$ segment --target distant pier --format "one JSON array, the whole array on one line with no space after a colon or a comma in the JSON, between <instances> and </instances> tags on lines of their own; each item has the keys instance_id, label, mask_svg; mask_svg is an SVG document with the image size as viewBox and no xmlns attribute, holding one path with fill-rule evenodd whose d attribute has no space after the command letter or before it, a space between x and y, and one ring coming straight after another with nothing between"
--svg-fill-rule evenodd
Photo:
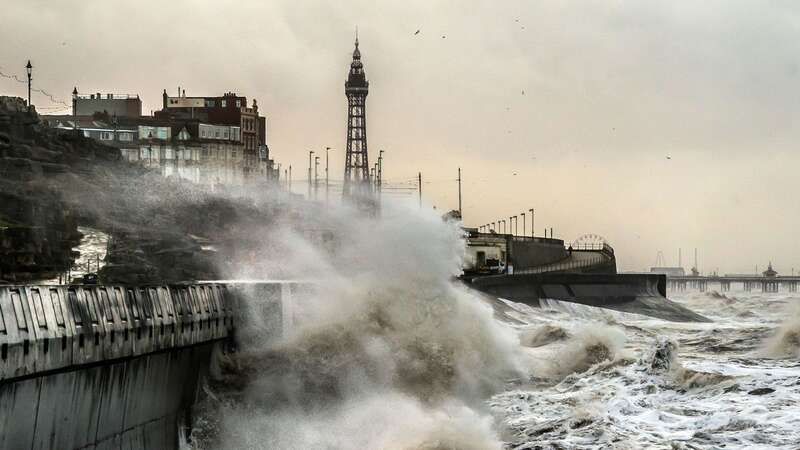
<instances>
[{"instance_id":1,"label":"distant pier","mask_svg":"<svg viewBox=\"0 0 800 450\"><path fill-rule=\"evenodd\" d=\"M760 290L766 293L776 293L782 290L790 292L798 292L798 285L800 285L800 276L774 276L744 275L704 276L696 275L674 276L667 275L667 286L669 290L678 291L685 291L688 289L692 289L704 292L712 285L719 285L719 292L726 292L730 291L733 284L741 284L744 291L749 292L755 290Z\"/></svg>"}]
</instances>

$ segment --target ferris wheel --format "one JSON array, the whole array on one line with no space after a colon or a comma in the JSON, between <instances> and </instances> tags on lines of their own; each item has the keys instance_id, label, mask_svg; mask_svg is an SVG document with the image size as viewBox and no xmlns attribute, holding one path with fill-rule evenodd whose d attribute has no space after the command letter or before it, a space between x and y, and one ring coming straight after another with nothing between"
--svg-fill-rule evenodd
<instances>
[{"instance_id":1,"label":"ferris wheel","mask_svg":"<svg viewBox=\"0 0 800 450\"><path fill-rule=\"evenodd\" d=\"M609 243L603 236L597 234L593 234L585 234L580 236L573 241L571 245L576 248L601 248Z\"/></svg>"}]
</instances>

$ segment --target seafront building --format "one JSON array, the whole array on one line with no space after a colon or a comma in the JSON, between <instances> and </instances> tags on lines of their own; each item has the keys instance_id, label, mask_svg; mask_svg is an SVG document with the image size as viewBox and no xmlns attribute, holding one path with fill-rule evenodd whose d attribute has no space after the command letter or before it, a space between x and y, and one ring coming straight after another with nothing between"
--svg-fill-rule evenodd
<instances>
[{"instance_id":1,"label":"seafront building","mask_svg":"<svg viewBox=\"0 0 800 450\"><path fill-rule=\"evenodd\" d=\"M256 183L280 183L280 169L270 157L266 133L266 118L260 115L256 101L248 108L246 98L229 92L219 97L186 97L184 90L179 97L169 97L164 90L162 109L149 116L141 116L141 102L138 95L98 94L80 95L75 88L73 92L73 113L69 115L43 115L42 120L49 127L66 130L81 130L84 135L119 149L126 160L160 171L165 176L179 176L199 184L214 185L242 185Z\"/></svg>"}]
</instances>

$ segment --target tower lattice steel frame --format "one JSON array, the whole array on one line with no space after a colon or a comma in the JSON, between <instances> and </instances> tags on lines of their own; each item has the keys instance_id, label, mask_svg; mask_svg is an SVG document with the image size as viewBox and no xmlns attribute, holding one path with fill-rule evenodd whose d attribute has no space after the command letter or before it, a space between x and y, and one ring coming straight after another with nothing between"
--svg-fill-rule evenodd
<instances>
[{"instance_id":1,"label":"tower lattice steel frame","mask_svg":"<svg viewBox=\"0 0 800 450\"><path fill-rule=\"evenodd\" d=\"M367 197L371 192L367 144L365 104L369 85L364 72L359 46L358 38L356 35L354 51L348 78L345 84L345 91L348 101L348 115L347 138L343 191L343 197Z\"/></svg>"}]
</instances>

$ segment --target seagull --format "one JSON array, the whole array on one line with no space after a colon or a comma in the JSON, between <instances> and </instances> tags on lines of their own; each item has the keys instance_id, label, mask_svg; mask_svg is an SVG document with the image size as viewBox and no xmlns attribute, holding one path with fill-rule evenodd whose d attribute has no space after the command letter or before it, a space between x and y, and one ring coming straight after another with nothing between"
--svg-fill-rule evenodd
<instances>
[{"instance_id":1,"label":"seagull","mask_svg":"<svg viewBox=\"0 0 800 450\"><path fill-rule=\"evenodd\" d=\"M445 39L447 37L444 35L442 35L442 39Z\"/></svg>"},{"instance_id":2,"label":"seagull","mask_svg":"<svg viewBox=\"0 0 800 450\"><path fill-rule=\"evenodd\" d=\"M526 95L525 94L524 88L521 92L522 95Z\"/></svg>"},{"instance_id":3,"label":"seagull","mask_svg":"<svg viewBox=\"0 0 800 450\"><path fill-rule=\"evenodd\" d=\"M671 156L667 155L666 158L666 159L671 160Z\"/></svg>"},{"instance_id":4,"label":"seagull","mask_svg":"<svg viewBox=\"0 0 800 450\"><path fill-rule=\"evenodd\" d=\"M420 33L420 29L418 29L414 34L414 35L418 35Z\"/></svg>"}]
</instances>

